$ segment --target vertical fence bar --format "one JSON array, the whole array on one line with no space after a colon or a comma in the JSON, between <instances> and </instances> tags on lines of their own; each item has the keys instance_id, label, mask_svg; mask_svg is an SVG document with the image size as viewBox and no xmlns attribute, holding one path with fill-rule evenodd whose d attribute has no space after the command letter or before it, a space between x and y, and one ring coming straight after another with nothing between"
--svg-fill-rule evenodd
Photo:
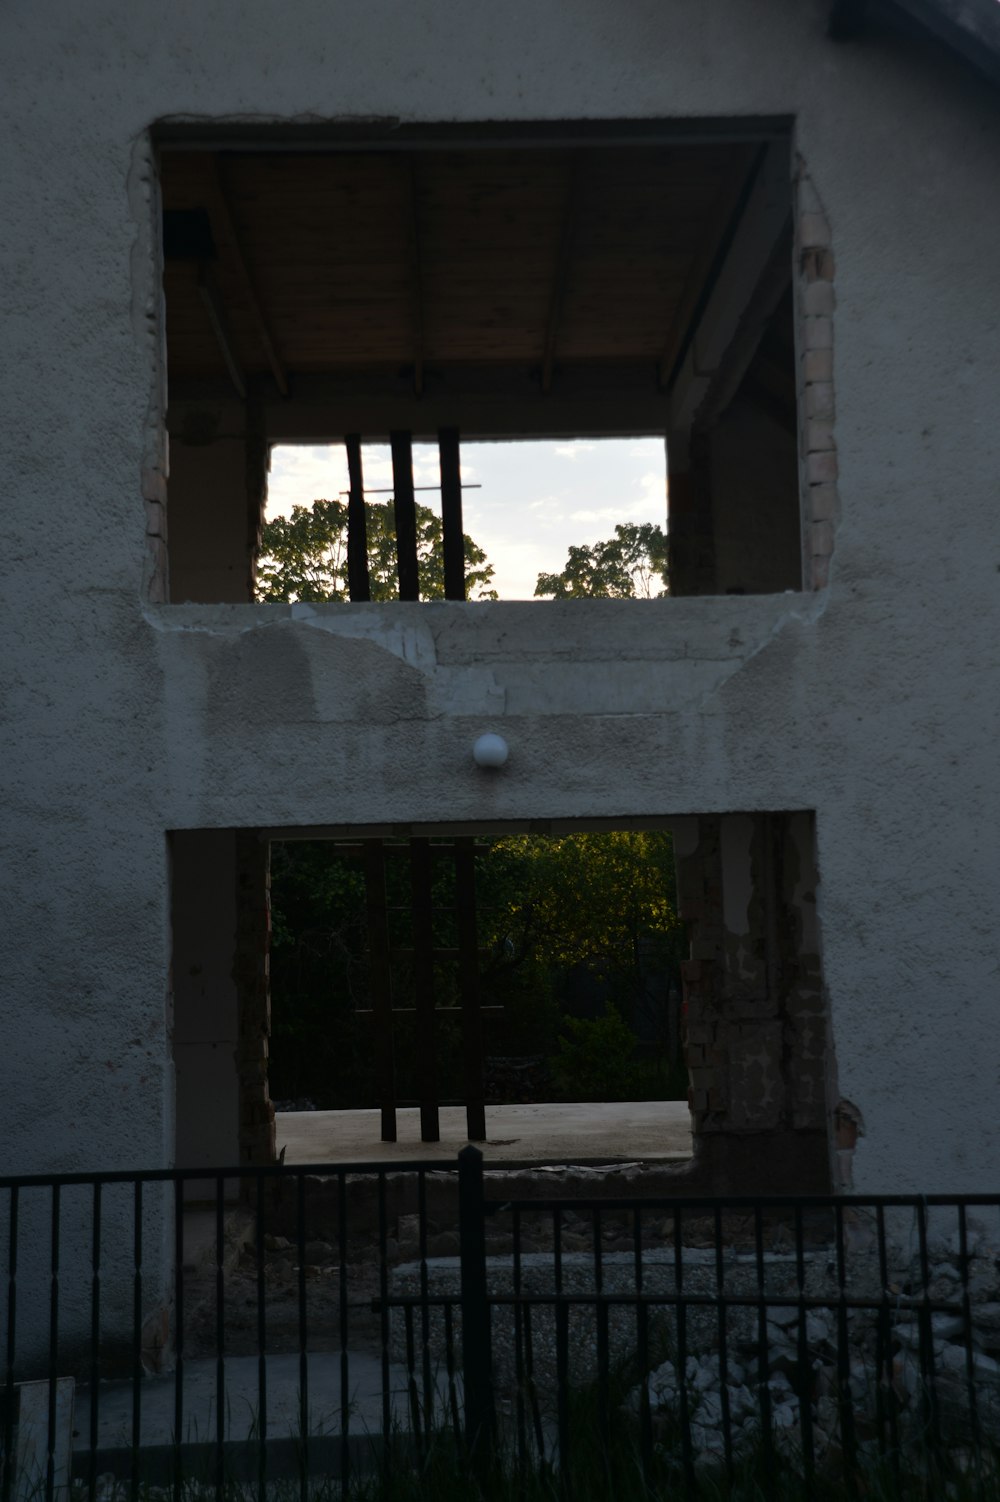
<instances>
[{"instance_id":1,"label":"vertical fence bar","mask_svg":"<svg viewBox=\"0 0 1000 1502\"><path fill-rule=\"evenodd\" d=\"M515 1375L515 1426L518 1472L523 1481L527 1465L527 1434L525 1400L525 1377L523 1319L523 1311L519 1301L522 1291L522 1272L520 1238L521 1214L520 1207L516 1206L512 1210L511 1231L512 1278Z\"/></svg>"},{"instance_id":2,"label":"vertical fence bar","mask_svg":"<svg viewBox=\"0 0 1000 1502\"><path fill-rule=\"evenodd\" d=\"M602 1448L602 1457L606 1466L610 1467L611 1444L609 1323L608 1306L604 1297L604 1275L602 1252L602 1224L600 1207L596 1206L592 1209L594 1257L596 1340L598 1371L598 1418Z\"/></svg>"},{"instance_id":3,"label":"vertical fence bar","mask_svg":"<svg viewBox=\"0 0 1000 1502\"><path fill-rule=\"evenodd\" d=\"M770 1385L770 1359L767 1315L762 1213L759 1205L754 1205L754 1241L758 1304L758 1374L761 1415L761 1433L765 1493L770 1495L774 1488L775 1460L773 1422Z\"/></svg>"},{"instance_id":4,"label":"vertical fence bar","mask_svg":"<svg viewBox=\"0 0 1000 1502\"><path fill-rule=\"evenodd\" d=\"M940 1415L936 1382L932 1314L930 1306L930 1263L927 1239L927 1203L921 1198L916 1205L918 1245L922 1295L918 1311L918 1322L922 1377L928 1411L931 1457L933 1469L937 1471L941 1453Z\"/></svg>"},{"instance_id":5,"label":"vertical fence bar","mask_svg":"<svg viewBox=\"0 0 1000 1502\"><path fill-rule=\"evenodd\" d=\"M842 1204L837 1203L834 1208L834 1216L836 1243L837 1299L837 1370L838 1406L848 1494L854 1496L857 1490L855 1423L850 1378L849 1334L847 1310L846 1255Z\"/></svg>"},{"instance_id":6,"label":"vertical fence bar","mask_svg":"<svg viewBox=\"0 0 1000 1502\"><path fill-rule=\"evenodd\" d=\"M424 1405L424 1422L429 1436L433 1426L434 1412L432 1373L431 1368L429 1290L427 1262L427 1204L425 1171L421 1168L418 1172L418 1253L420 1273L421 1311L421 1359Z\"/></svg>"},{"instance_id":7,"label":"vertical fence bar","mask_svg":"<svg viewBox=\"0 0 1000 1502\"><path fill-rule=\"evenodd\" d=\"M448 1391L448 1409L454 1437L457 1443L461 1441L461 1428L457 1394L455 1361L453 1303L449 1300L444 1307L444 1325L446 1372Z\"/></svg>"},{"instance_id":8,"label":"vertical fence bar","mask_svg":"<svg viewBox=\"0 0 1000 1502\"><path fill-rule=\"evenodd\" d=\"M438 437L441 486L443 539L443 557L445 596L446 600L465 600L466 595L459 432L457 428L440 429Z\"/></svg>"},{"instance_id":9,"label":"vertical fence bar","mask_svg":"<svg viewBox=\"0 0 1000 1502\"><path fill-rule=\"evenodd\" d=\"M895 1493L898 1495L901 1489L901 1469L900 1460L897 1405L893 1390L893 1358L891 1352L891 1315L888 1259L887 1252L884 1207L878 1203L876 1211L877 1248L881 1294L880 1306L878 1314L882 1350L888 1391L884 1406L887 1411L888 1421L890 1463ZM882 1383L880 1379L879 1387L881 1392ZM884 1443L880 1435L880 1445Z\"/></svg>"},{"instance_id":10,"label":"vertical fence bar","mask_svg":"<svg viewBox=\"0 0 1000 1502\"><path fill-rule=\"evenodd\" d=\"M483 1074L483 1040L479 993L479 954L475 881L475 843L472 837L457 837L454 843L459 959L459 982L461 999L464 1075L468 1138L472 1141L486 1141L485 1097Z\"/></svg>"},{"instance_id":11,"label":"vertical fence bar","mask_svg":"<svg viewBox=\"0 0 1000 1502\"><path fill-rule=\"evenodd\" d=\"M364 859L367 918L370 954L369 979L375 1036L376 1069L381 1117L381 1141L397 1141L395 1066L394 1056L391 967L385 880L385 854L382 842L378 840L364 841Z\"/></svg>"},{"instance_id":12,"label":"vertical fence bar","mask_svg":"<svg viewBox=\"0 0 1000 1502\"><path fill-rule=\"evenodd\" d=\"M412 436L410 432L397 430L390 433L390 439L393 473L394 505L397 548L397 570L399 585L399 597L401 601L415 601L419 599L419 583L416 510L412 464Z\"/></svg>"},{"instance_id":13,"label":"vertical fence bar","mask_svg":"<svg viewBox=\"0 0 1000 1502\"><path fill-rule=\"evenodd\" d=\"M173 1442L174 1453L173 1496L174 1502L181 1502L184 1482L182 1460L184 1393L184 1179L174 1178L174 1352L175 1356Z\"/></svg>"},{"instance_id":14,"label":"vertical fence bar","mask_svg":"<svg viewBox=\"0 0 1000 1502\"><path fill-rule=\"evenodd\" d=\"M569 1434L568 1311L563 1296L562 1213L557 1205L552 1211L552 1222L555 1294L554 1305L558 1462L561 1494L568 1497L570 1493L570 1443Z\"/></svg>"},{"instance_id":15,"label":"vertical fence bar","mask_svg":"<svg viewBox=\"0 0 1000 1502\"><path fill-rule=\"evenodd\" d=\"M305 1179L301 1168L296 1174L296 1223L298 1266L297 1294L298 1300L299 1411L299 1480L300 1502L308 1502L309 1460L309 1392L306 1288Z\"/></svg>"},{"instance_id":16,"label":"vertical fence bar","mask_svg":"<svg viewBox=\"0 0 1000 1502\"><path fill-rule=\"evenodd\" d=\"M341 1486L344 1496L348 1493L351 1481L350 1448L350 1401L348 1345L349 1341L348 1260L348 1212L346 1172L343 1168L338 1171L338 1251L339 1275L340 1379L341 1467Z\"/></svg>"},{"instance_id":17,"label":"vertical fence bar","mask_svg":"<svg viewBox=\"0 0 1000 1502\"><path fill-rule=\"evenodd\" d=\"M142 1180L136 1179L133 1185L133 1329L130 1481L129 1486L131 1502L137 1502L140 1478L139 1467L141 1436L142 1332L143 1281L142 1276L143 1242L143 1199Z\"/></svg>"},{"instance_id":18,"label":"vertical fence bar","mask_svg":"<svg viewBox=\"0 0 1000 1502\"><path fill-rule=\"evenodd\" d=\"M420 1401L415 1372L415 1355L413 1321L413 1306L407 1303L403 1308L405 1339L405 1352L407 1379L407 1389L410 1407L410 1426L418 1460L422 1463L424 1452L423 1426L421 1420Z\"/></svg>"},{"instance_id":19,"label":"vertical fence bar","mask_svg":"<svg viewBox=\"0 0 1000 1502\"><path fill-rule=\"evenodd\" d=\"M383 1460L384 1476L388 1474L390 1451L388 1441L391 1425L390 1378L389 1344L390 1340L389 1310L388 1306L389 1292L387 1254L388 1235L386 1197L386 1178L384 1170L378 1170L378 1177L379 1298L380 1312L381 1399L382 1409Z\"/></svg>"},{"instance_id":20,"label":"vertical fence bar","mask_svg":"<svg viewBox=\"0 0 1000 1502\"><path fill-rule=\"evenodd\" d=\"M957 1207L959 1238L959 1254L962 1295L962 1310L966 1363L966 1379L969 1404L969 1412L977 1482L981 1490L983 1483L983 1447L975 1377L973 1347L974 1335L968 1274L969 1259L967 1213L965 1204L961 1201Z\"/></svg>"},{"instance_id":21,"label":"vertical fence bar","mask_svg":"<svg viewBox=\"0 0 1000 1502\"><path fill-rule=\"evenodd\" d=\"M15 1390L17 1271L19 1202L19 1187L13 1184L9 1192L9 1240L8 1263L5 1396L3 1428L4 1439L3 1446L2 1502L10 1502L14 1466L13 1441Z\"/></svg>"},{"instance_id":22,"label":"vertical fence bar","mask_svg":"<svg viewBox=\"0 0 1000 1502\"><path fill-rule=\"evenodd\" d=\"M798 1353L800 1408L804 1489L804 1498L812 1498L814 1487L814 1440L812 1420L811 1386L811 1354L808 1339L808 1316L806 1302L806 1276L802 1206L797 1204L794 1211L796 1277L799 1299L799 1330Z\"/></svg>"},{"instance_id":23,"label":"vertical fence bar","mask_svg":"<svg viewBox=\"0 0 1000 1502\"><path fill-rule=\"evenodd\" d=\"M633 1234L634 1271L636 1294L636 1338L637 1362L640 1379L640 1404L639 1408L640 1444L640 1458L643 1480L648 1484L653 1451L652 1430L652 1417L649 1390L649 1366L648 1311L644 1299L644 1271L642 1237L642 1211L637 1208L634 1213Z\"/></svg>"},{"instance_id":24,"label":"vertical fence bar","mask_svg":"<svg viewBox=\"0 0 1000 1502\"><path fill-rule=\"evenodd\" d=\"M695 1494L696 1486L692 1447L691 1422L687 1369L687 1308L684 1300L683 1231L682 1212L675 1206L673 1214L675 1311L677 1339L677 1381L680 1403L680 1415L682 1454L686 1491L689 1498Z\"/></svg>"},{"instance_id":25,"label":"vertical fence bar","mask_svg":"<svg viewBox=\"0 0 1000 1502\"><path fill-rule=\"evenodd\" d=\"M421 1141L436 1142L440 1140L439 1109L437 1095L437 1060L432 893L433 872L430 842L425 838L414 838L410 842L411 907L415 997L415 1050L418 1080Z\"/></svg>"},{"instance_id":26,"label":"vertical fence bar","mask_svg":"<svg viewBox=\"0 0 1000 1502\"><path fill-rule=\"evenodd\" d=\"M58 1363L60 1236L60 1187L57 1181L52 1187L51 1208L51 1251L48 1389L46 1478L45 1487L46 1502L53 1502L55 1486L55 1465Z\"/></svg>"},{"instance_id":27,"label":"vertical fence bar","mask_svg":"<svg viewBox=\"0 0 1000 1502\"><path fill-rule=\"evenodd\" d=\"M487 1278L485 1242L483 1164L482 1152L470 1145L458 1154L459 1197L460 1279L463 1325L462 1335L465 1411L465 1435L468 1454L475 1470L485 1476L490 1464L494 1427L492 1378L491 1325Z\"/></svg>"},{"instance_id":28,"label":"vertical fence bar","mask_svg":"<svg viewBox=\"0 0 1000 1502\"><path fill-rule=\"evenodd\" d=\"M91 1322L89 1443L87 1489L89 1502L95 1502L97 1481L97 1453L99 1426L101 1283L100 1266L101 1254L102 1185L97 1179L93 1184L92 1205L91 1271Z\"/></svg>"},{"instance_id":29,"label":"vertical fence bar","mask_svg":"<svg viewBox=\"0 0 1000 1502\"><path fill-rule=\"evenodd\" d=\"M256 1178L255 1213L255 1236L257 1315L258 1408L257 1419L258 1454L258 1502L266 1502L267 1492L268 1387L267 1382L267 1342L266 1277L264 1233L263 1178L259 1173Z\"/></svg>"},{"instance_id":30,"label":"vertical fence bar","mask_svg":"<svg viewBox=\"0 0 1000 1502\"><path fill-rule=\"evenodd\" d=\"M364 493L361 436L357 434L347 434L345 440L349 477L348 522L348 591L351 602L366 602L370 600L370 587L367 545L367 523Z\"/></svg>"},{"instance_id":31,"label":"vertical fence bar","mask_svg":"<svg viewBox=\"0 0 1000 1502\"><path fill-rule=\"evenodd\" d=\"M715 1248L716 1309L717 1321L721 1411L722 1415L724 1457L727 1476L731 1485L733 1480L733 1451L731 1410L728 1381L728 1346L727 1309L725 1297L725 1279L723 1233L721 1206L716 1203L713 1216Z\"/></svg>"},{"instance_id":32,"label":"vertical fence bar","mask_svg":"<svg viewBox=\"0 0 1000 1502\"><path fill-rule=\"evenodd\" d=\"M215 1489L217 1502L222 1502L225 1486L225 1429L226 1407L225 1376L225 1311L224 1178L217 1174L215 1182L215 1292L216 1334L216 1408Z\"/></svg>"}]
</instances>

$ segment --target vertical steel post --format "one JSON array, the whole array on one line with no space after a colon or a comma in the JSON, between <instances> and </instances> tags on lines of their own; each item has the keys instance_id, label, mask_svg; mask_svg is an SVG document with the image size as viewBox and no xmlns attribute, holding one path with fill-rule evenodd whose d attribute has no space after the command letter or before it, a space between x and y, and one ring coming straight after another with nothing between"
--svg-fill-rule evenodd
<instances>
[{"instance_id":1,"label":"vertical steel post","mask_svg":"<svg viewBox=\"0 0 1000 1502\"><path fill-rule=\"evenodd\" d=\"M417 525L412 462L412 435L407 431L393 431L390 436L393 473L394 509L397 549L397 567L400 601L415 601L419 599L418 549Z\"/></svg>"},{"instance_id":2,"label":"vertical steel post","mask_svg":"<svg viewBox=\"0 0 1000 1502\"><path fill-rule=\"evenodd\" d=\"M445 598L449 600L465 600L466 594L459 433L457 429L441 429L438 436L441 485Z\"/></svg>"},{"instance_id":3,"label":"vertical steel post","mask_svg":"<svg viewBox=\"0 0 1000 1502\"><path fill-rule=\"evenodd\" d=\"M348 520L348 591L351 602L366 602L370 600L370 587L367 545L367 528L363 478L361 437L357 434L348 434L345 439L349 476Z\"/></svg>"}]
</instances>

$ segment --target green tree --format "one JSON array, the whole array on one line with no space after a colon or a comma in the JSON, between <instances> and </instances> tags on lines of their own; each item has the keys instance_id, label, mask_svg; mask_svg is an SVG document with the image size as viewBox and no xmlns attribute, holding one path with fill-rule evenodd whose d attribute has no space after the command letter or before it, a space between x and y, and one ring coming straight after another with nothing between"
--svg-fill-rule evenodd
<instances>
[{"instance_id":1,"label":"green tree","mask_svg":"<svg viewBox=\"0 0 1000 1502\"><path fill-rule=\"evenodd\" d=\"M493 842L481 869L482 903L490 928L487 940L496 953L515 961L538 955L567 971L581 964L609 980L623 1001L630 1000L641 984L641 973L652 951L673 957L682 931L675 907L672 840L666 831L579 832L556 837L522 834L507 836Z\"/></svg>"},{"instance_id":2,"label":"green tree","mask_svg":"<svg viewBox=\"0 0 1000 1502\"><path fill-rule=\"evenodd\" d=\"M310 507L294 506L289 517L277 517L264 525L256 591L258 601L344 601L348 599L347 556L347 504L318 498ZM372 601L398 599L394 501L365 504L370 589ZM419 591L423 599L444 599L443 532L441 519L425 506L416 505ZM497 599L496 591L489 587L494 573L485 553L468 535L464 535L467 590L469 598Z\"/></svg>"},{"instance_id":3,"label":"green tree","mask_svg":"<svg viewBox=\"0 0 1000 1502\"><path fill-rule=\"evenodd\" d=\"M658 597L667 593L667 539L662 529L654 523L628 523L615 525L615 538L569 549L566 565L560 573L539 573L534 593L536 597L575 598L589 597L644 598Z\"/></svg>"}]
</instances>

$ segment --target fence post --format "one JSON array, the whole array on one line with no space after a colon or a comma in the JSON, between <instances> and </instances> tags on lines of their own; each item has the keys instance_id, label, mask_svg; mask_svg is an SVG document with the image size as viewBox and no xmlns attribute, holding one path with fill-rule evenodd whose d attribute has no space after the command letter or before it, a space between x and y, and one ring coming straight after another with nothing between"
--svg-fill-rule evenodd
<instances>
[{"instance_id":1,"label":"fence post","mask_svg":"<svg viewBox=\"0 0 1000 1502\"><path fill-rule=\"evenodd\" d=\"M489 1465L494 1432L494 1415L492 1379L491 1330L486 1268L483 1164L482 1152L470 1144L458 1154L463 1377L465 1436L469 1456L476 1468Z\"/></svg>"}]
</instances>

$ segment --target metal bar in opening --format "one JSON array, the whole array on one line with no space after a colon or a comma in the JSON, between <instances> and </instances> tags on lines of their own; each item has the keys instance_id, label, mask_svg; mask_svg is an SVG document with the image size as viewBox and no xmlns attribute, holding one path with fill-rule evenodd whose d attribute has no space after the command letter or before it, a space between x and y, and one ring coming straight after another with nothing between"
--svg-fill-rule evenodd
<instances>
[{"instance_id":1,"label":"metal bar in opening","mask_svg":"<svg viewBox=\"0 0 1000 1502\"><path fill-rule=\"evenodd\" d=\"M442 503L443 551L445 598L449 600L466 600L466 592L459 433L457 429L440 429L438 437Z\"/></svg>"},{"instance_id":2,"label":"metal bar in opening","mask_svg":"<svg viewBox=\"0 0 1000 1502\"><path fill-rule=\"evenodd\" d=\"M347 434L345 439L350 485L348 504L348 591L351 602L366 602L371 599L367 547L367 523L364 498L361 439L360 434Z\"/></svg>"},{"instance_id":3,"label":"metal bar in opening","mask_svg":"<svg viewBox=\"0 0 1000 1502\"><path fill-rule=\"evenodd\" d=\"M365 853L365 878L370 957L369 971L371 996L374 1010L380 1024L376 1041L376 1065L381 1118L381 1141L397 1141L391 973L386 905L384 852L381 840L368 842Z\"/></svg>"},{"instance_id":4,"label":"metal bar in opening","mask_svg":"<svg viewBox=\"0 0 1000 1502\"><path fill-rule=\"evenodd\" d=\"M463 1055L468 1137L470 1141L486 1141L486 1132L483 1069L483 1046L482 1019L479 1002L479 952L476 916L474 840L466 837L456 839L454 847L459 947L459 985L462 1007Z\"/></svg>"},{"instance_id":5,"label":"metal bar in opening","mask_svg":"<svg viewBox=\"0 0 1000 1502\"><path fill-rule=\"evenodd\" d=\"M428 839L418 838L410 842L411 905L413 938L416 1033L415 1041L420 1111L421 1141L440 1141L440 1126L437 1100L436 1027L434 1000L434 965L432 895L433 870Z\"/></svg>"},{"instance_id":6,"label":"metal bar in opening","mask_svg":"<svg viewBox=\"0 0 1000 1502\"><path fill-rule=\"evenodd\" d=\"M390 435L393 472L395 524L397 548L397 571L399 583L399 598L403 601L415 601L419 599L419 587L416 510L412 466L412 435L407 431L393 431Z\"/></svg>"}]
</instances>

